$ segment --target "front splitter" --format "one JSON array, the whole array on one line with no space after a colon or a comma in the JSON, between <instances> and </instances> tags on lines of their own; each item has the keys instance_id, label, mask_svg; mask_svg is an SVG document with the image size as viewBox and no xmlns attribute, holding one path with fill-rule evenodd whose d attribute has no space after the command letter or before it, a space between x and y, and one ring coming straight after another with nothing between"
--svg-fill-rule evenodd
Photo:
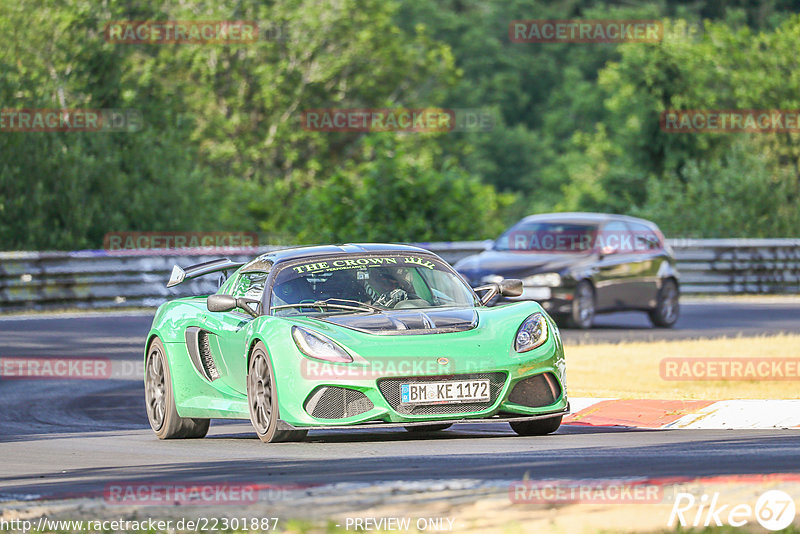
<instances>
[{"instance_id":1,"label":"front splitter","mask_svg":"<svg viewBox=\"0 0 800 534\"><path fill-rule=\"evenodd\" d=\"M420 422L402 422L396 423L374 422L369 422L347 425L329 425L297 426L292 425L282 420L278 420L277 430L307 430L330 429L355 429L378 428L400 428L407 427L452 424L502 423L528 421L547 419L557 417L562 417L570 414L570 407L568 403L565 409L561 411L545 414L531 416L525 415L517 416L511 415L505 416L495 415L490 417L480 418L469 418L447 419L436 420Z\"/></svg>"}]
</instances>

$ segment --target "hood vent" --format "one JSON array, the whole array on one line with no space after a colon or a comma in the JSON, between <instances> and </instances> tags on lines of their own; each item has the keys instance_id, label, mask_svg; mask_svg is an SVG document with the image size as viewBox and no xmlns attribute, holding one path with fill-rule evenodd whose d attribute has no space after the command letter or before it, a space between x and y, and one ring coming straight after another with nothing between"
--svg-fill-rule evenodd
<instances>
[{"instance_id":1,"label":"hood vent","mask_svg":"<svg viewBox=\"0 0 800 534\"><path fill-rule=\"evenodd\" d=\"M380 335L416 335L446 333L466 331L476 328L478 324L478 315L476 310L472 308L426 308L422 310L388 310L382 313L333 315L318 319L334 324L362 332Z\"/></svg>"}]
</instances>

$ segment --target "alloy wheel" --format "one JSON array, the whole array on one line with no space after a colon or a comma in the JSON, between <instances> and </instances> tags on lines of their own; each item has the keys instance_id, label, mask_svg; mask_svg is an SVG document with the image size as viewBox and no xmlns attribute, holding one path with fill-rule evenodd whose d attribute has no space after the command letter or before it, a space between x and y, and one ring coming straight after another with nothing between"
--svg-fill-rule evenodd
<instances>
[{"instance_id":1,"label":"alloy wheel","mask_svg":"<svg viewBox=\"0 0 800 534\"><path fill-rule=\"evenodd\" d=\"M159 430L163 425L165 417L166 406L165 379L163 356L158 348L153 347L147 361L146 378L146 389L145 387L147 411L155 430Z\"/></svg>"},{"instance_id":2,"label":"alloy wheel","mask_svg":"<svg viewBox=\"0 0 800 534\"><path fill-rule=\"evenodd\" d=\"M272 417L272 387L268 364L265 356L261 351L254 354L250 373L248 377L248 381L249 399L253 421L257 431L261 434L267 433Z\"/></svg>"}]
</instances>

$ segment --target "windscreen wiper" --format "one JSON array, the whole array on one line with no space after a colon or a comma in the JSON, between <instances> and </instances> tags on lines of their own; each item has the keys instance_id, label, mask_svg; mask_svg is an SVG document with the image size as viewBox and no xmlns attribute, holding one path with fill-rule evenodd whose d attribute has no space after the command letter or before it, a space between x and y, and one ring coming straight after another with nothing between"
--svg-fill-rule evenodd
<instances>
[{"instance_id":1,"label":"windscreen wiper","mask_svg":"<svg viewBox=\"0 0 800 534\"><path fill-rule=\"evenodd\" d=\"M385 309L380 307L364 303L359 301L332 297L319 302L334 304L331 301L341 302L347 305L352 305L357 307L360 309L368 309L379 313L385 311Z\"/></svg>"},{"instance_id":2,"label":"windscreen wiper","mask_svg":"<svg viewBox=\"0 0 800 534\"><path fill-rule=\"evenodd\" d=\"M270 310L276 310L294 308L315 308L313 307L320 308L320 312L324 308L329 308L359 311L369 311L375 313L379 313L385 310L378 307L352 300L332 298L313 302L289 304L275 306L271 306ZM331 302L332 300L356 304L338 304Z\"/></svg>"}]
</instances>

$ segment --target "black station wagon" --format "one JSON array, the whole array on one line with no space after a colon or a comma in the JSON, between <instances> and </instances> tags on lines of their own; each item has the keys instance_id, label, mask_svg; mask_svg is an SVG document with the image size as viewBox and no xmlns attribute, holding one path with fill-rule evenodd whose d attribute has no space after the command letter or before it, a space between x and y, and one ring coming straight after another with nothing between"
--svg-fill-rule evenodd
<instances>
[{"instance_id":1,"label":"black station wagon","mask_svg":"<svg viewBox=\"0 0 800 534\"><path fill-rule=\"evenodd\" d=\"M474 287L511 278L522 279L524 289L521 297L497 297L494 302L525 300L537 300L553 317L566 319L568 325L579 328L590 328L597 313L636 310L647 312L653 325L659 327L672 327L677 320L679 313L679 282L673 254L656 225L649 221L627 216L593 213L555 213L533 215L523 219L503 233L487 251L463 259L455 264L455 269Z\"/></svg>"}]
</instances>

